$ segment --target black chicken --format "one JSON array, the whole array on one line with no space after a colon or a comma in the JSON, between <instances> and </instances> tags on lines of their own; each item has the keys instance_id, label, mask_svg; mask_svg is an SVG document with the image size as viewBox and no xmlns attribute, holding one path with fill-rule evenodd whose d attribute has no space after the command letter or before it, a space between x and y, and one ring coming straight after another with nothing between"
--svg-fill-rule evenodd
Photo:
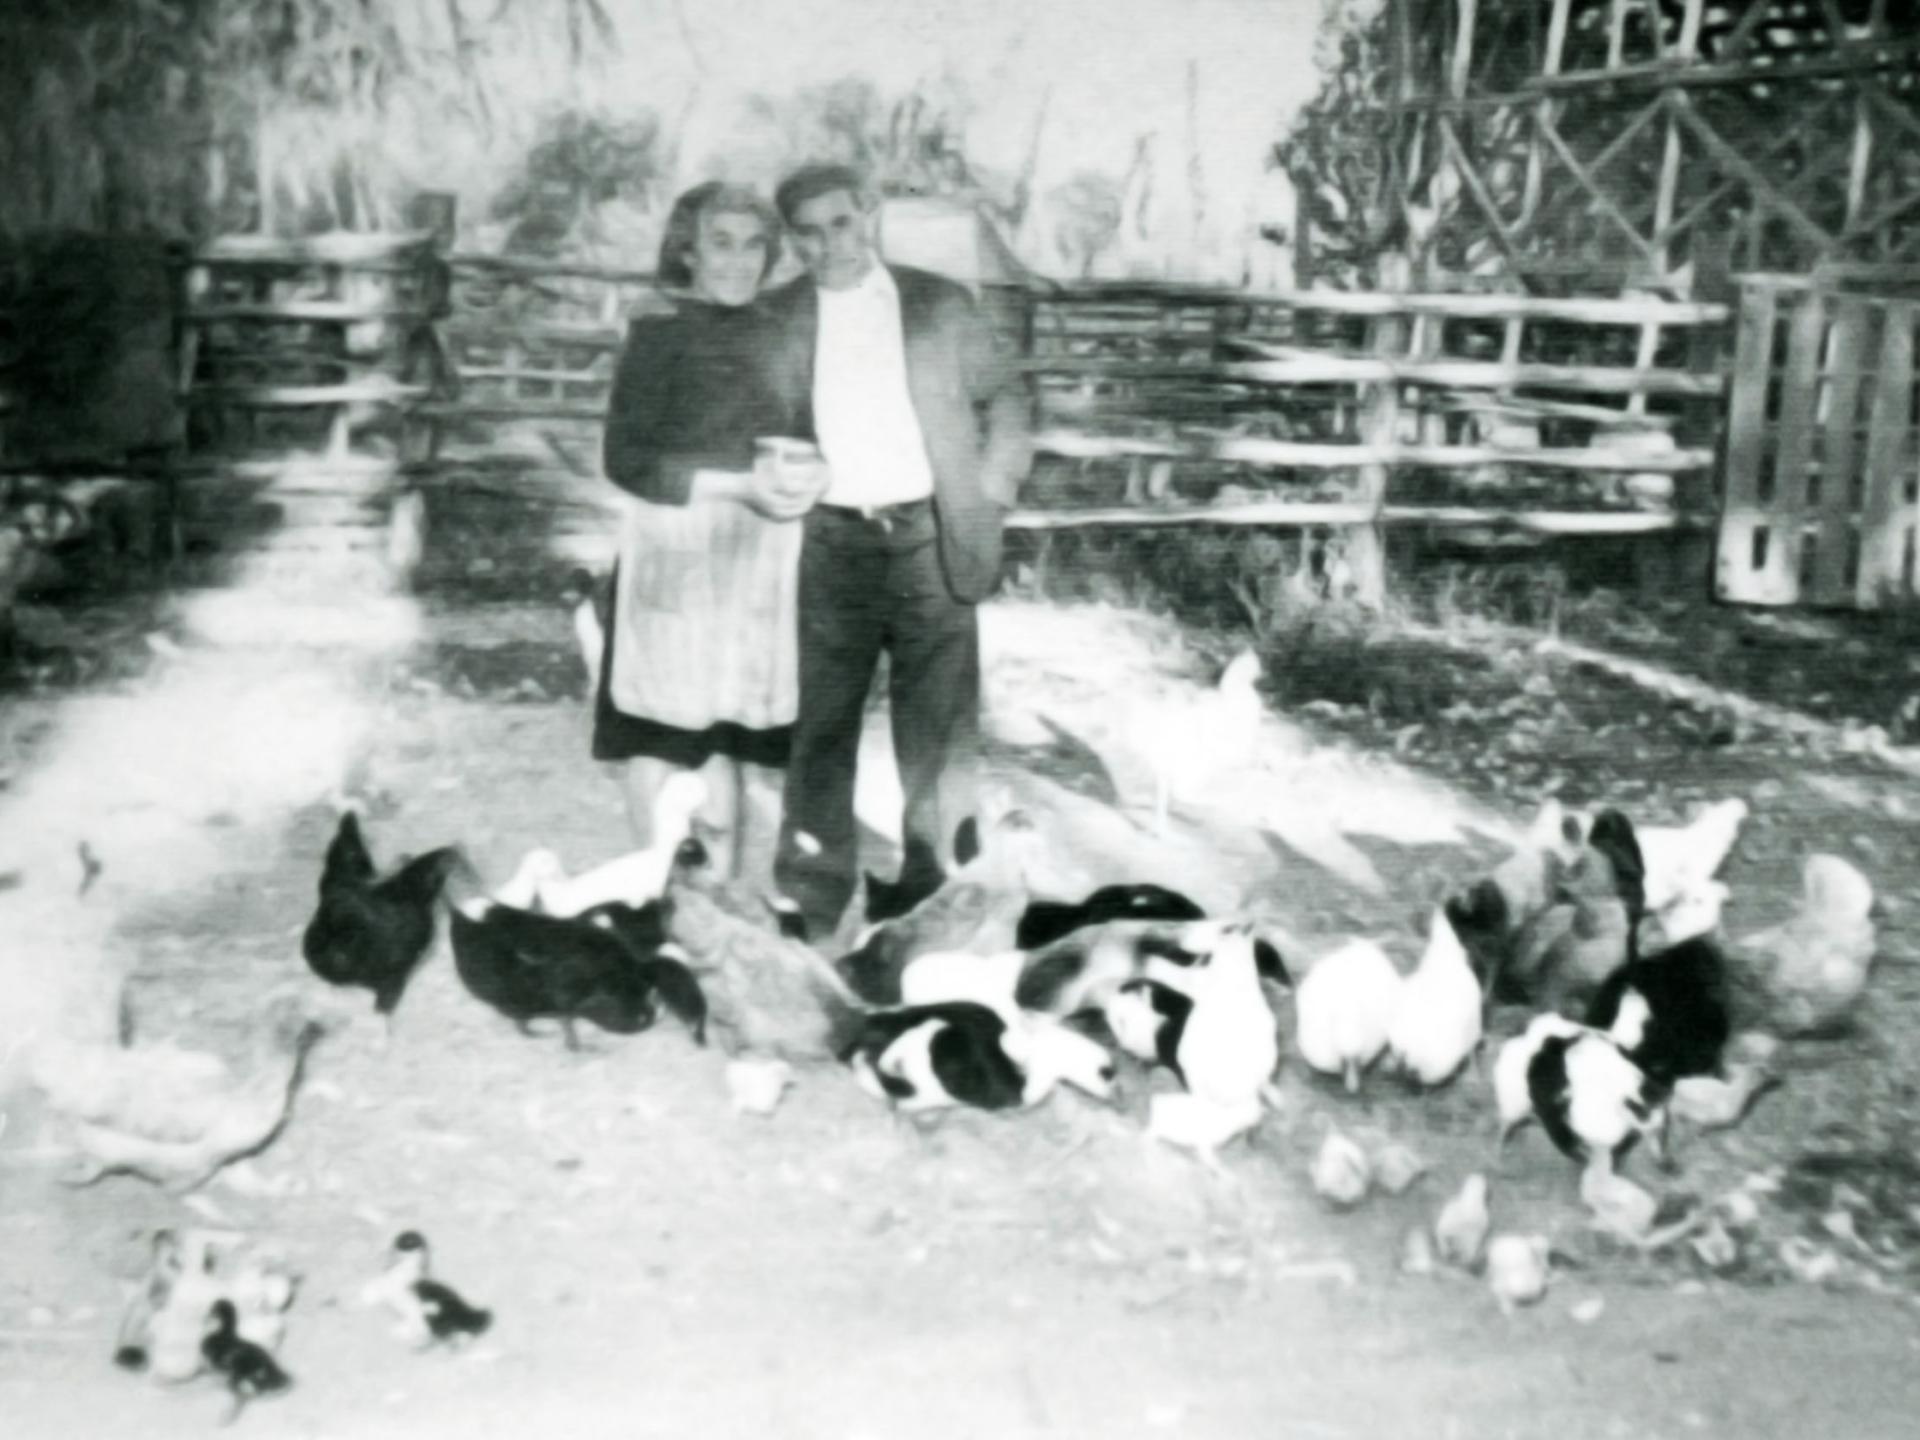
<instances>
[{"instance_id":1,"label":"black chicken","mask_svg":"<svg viewBox=\"0 0 1920 1440\"><path fill-rule=\"evenodd\" d=\"M312 971L331 984L371 989L376 1011L390 1027L392 1014L431 945L434 929L434 904L461 855L456 847L441 847L406 862L393 875L379 880L354 812L346 812L328 848L319 885L319 905L303 936L303 953Z\"/></svg>"}]
</instances>

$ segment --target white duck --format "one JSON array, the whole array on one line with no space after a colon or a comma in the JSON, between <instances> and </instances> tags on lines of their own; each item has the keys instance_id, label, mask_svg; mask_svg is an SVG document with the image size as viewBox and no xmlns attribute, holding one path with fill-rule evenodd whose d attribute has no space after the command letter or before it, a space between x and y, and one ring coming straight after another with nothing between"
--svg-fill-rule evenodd
<instances>
[{"instance_id":1,"label":"white duck","mask_svg":"<svg viewBox=\"0 0 1920 1440\"><path fill-rule=\"evenodd\" d=\"M678 771L665 781L654 801L652 818L653 838L650 844L577 876L548 876L535 882L537 908L552 916L573 917L602 904L617 903L638 907L662 896L679 847L692 833L693 817L708 797L705 783L695 771Z\"/></svg>"},{"instance_id":2,"label":"white duck","mask_svg":"<svg viewBox=\"0 0 1920 1440\"><path fill-rule=\"evenodd\" d=\"M1447 1081L1476 1052L1483 1035L1483 996L1465 951L1443 909L1434 910L1427 948L1417 969L1406 978L1388 1030L1387 1046L1402 1068L1425 1086L1435 1086Z\"/></svg>"}]
</instances>

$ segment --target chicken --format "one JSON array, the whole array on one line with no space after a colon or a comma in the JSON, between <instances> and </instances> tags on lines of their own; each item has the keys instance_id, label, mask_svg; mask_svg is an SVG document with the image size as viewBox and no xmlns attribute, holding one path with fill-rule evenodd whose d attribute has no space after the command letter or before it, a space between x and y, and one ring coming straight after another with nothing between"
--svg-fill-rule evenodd
<instances>
[{"instance_id":1,"label":"chicken","mask_svg":"<svg viewBox=\"0 0 1920 1440\"><path fill-rule=\"evenodd\" d=\"M841 1055L865 1090L907 1114L957 1106L991 1110L1028 1108L1041 1102L1064 1080L1103 1100L1111 1097L1115 1076L1111 1057L1099 1046L1050 1019L963 1001L871 1011Z\"/></svg>"},{"instance_id":2,"label":"chicken","mask_svg":"<svg viewBox=\"0 0 1920 1440\"><path fill-rule=\"evenodd\" d=\"M1082 928L1025 956L1016 987L1016 1001L1024 1008L1062 1016L1103 1007L1119 986L1140 978L1179 985L1178 974L1200 958L1187 947L1191 922L1116 920ZM1276 946L1257 936L1252 941L1256 967L1261 978L1283 986L1291 983L1286 963Z\"/></svg>"},{"instance_id":3,"label":"chicken","mask_svg":"<svg viewBox=\"0 0 1920 1440\"><path fill-rule=\"evenodd\" d=\"M1147 1064L1167 1067L1184 1086L1186 1082L1180 1061L1180 1050L1194 1002L1186 993L1152 980L1140 979L1125 982L1103 1002L1102 1015L1120 1050Z\"/></svg>"},{"instance_id":4,"label":"chicken","mask_svg":"<svg viewBox=\"0 0 1920 1440\"><path fill-rule=\"evenodd\" d=\"M922 955L907 963L900 980L900 1003L909 1005L966 1000L997 1006L1013 1003L1026 955L1018 949L985 956L971 952L935 952Z\"/></svg>"},{"instance_id":5,"label":"chicken","mask_svg":"<svg viewBox=\"0 0 1920 1440\"><path fill-rule=\"evenodd\" d=\"M1560 878L1554 903L1530 921L1516 938L1508 964L1496 976L1494 994L1505 999L1532 1000L1557 1010L1576 1010L1583 1007L1597 986L1631 956L1639 890L1637 853L1625 821L1613 810L1596 817L1589 839Z\"/></svg>"},{"instance_id":6,"label":"chicken","mask_svg":"<svg viewBox=\"0 0 1920 1440\"><path fill-rule=\"evenodd\" d=\"M1483 1034L1483 996L1464 949L1442 909L1436 909L1431 920L1428 944L1418 967L1404 980L1388 1029L1387 1048L1402 1070L1424 1086L1444 1084L1476 1052Z\"/></svg>"},{"instance_id":7,"label":"chicken","mask_svg":"<svg viewBox=\"0 0 1920 1440\"><path fill-rule=\"evenodd\" d=\"M1659 914L1681 897L1717 875L1731 851L1750 809L1744 799L1733 798L1707 806L1685 826L1672 827L1640 826L1636 833L1644 868L1644 904L1648 913Z\"/></svg>"},{"instance_id":8,"label":"chicken","mask_svg":"<svg viewBox=\"0 0 1920 1440\"><path fill-rule=\"evenodd\" d=\"M1019 919L1014 944L1020 949L1034 951L1083 927L1121 919L1182 921L1204 919L1205 913L1199 905L1178 892L1151 883L1102 886L1077 903L1033 900Z\"/></svg>"},{"instance_id":9,"label":"chicken","mask_svg":"<svg viewBox=\"0 0 1920 1440\"><path fill-rule=\"evenodd\" d=\"M1493 1084L1498 1122L1498 1143L1502 1148L1513 1131L1534 1117L1533 1101L1529 1085L1529 1070L1542 1045L1550 1038L1572 1039L1589 1032L1587 1027L1550 1011L1534 1016L1523 1033L1508 1040L1500 1047L1493 1069Z\"/></svg>"},{"instance_id":10,"label":"chicken","mask_svg":"<svg viewBox=\"0 0 1920 1440\"><path fill-rule=\"evenodd\" d=\"M1484 986L1490 990L1520 932L1555 902L1561 878L1584 843L1584 831L1578 819L1567 814L1557 799L1544 802L1516 849L1489 874L1446 901L1447 917L1471 955Z\"/></svg>"},{"instance_id":11,"label":"chicken","mask_svg":"<svg viewBox=\"0 0 1920 1440\"><path fill-rule=\"evenodd\" d=\"M1601 984L1584 1017L1589 1027L1604 1032L1649 1079L1667 1087L1684 1076L1713 1076L1719 1069L1722 1052L1733 1030L1725 963L1713 940L1697 937L1655 955L1629 961Z\"/></svg>"},{"instance_id":12,"label":"chicken","mask_svg":"<svg viewBox=\"0 0 1920 1440\"><path fill-rule=\"evenodd\" d=\"M549 915L568 918L609 902L640 906L662 897L679 845L693 834L693 815L707 800L706 784L695 771L677 771L664 782L654 800L652 815L652 843L576 876L549 875L536 881L537 909Z\"/></svg>"},{"instance_id":13,"label":"chicken","mask_svg":"<svg viewBox=\"0 0 1920 1440\"><path fill-rule=\"evenodd\" d=\"M461 860L458 849L444 846L407 862L389 877L379 880L353 811L344 813L323 862L318 906L303 935L302 952L313 973L332 984L372 990L376 1013L388 1026L404 991L429 950L434 934L434 905L449 874Z\"/></svg>"},{"instance_id":14,"label":"chicken","mask_svg":"<svg viewBox=\"0 0 1920 1440\"><path fill-rule=\"evenodd\" d=\"M1767 1024L1786 1036L1810 1036L1834 1033L1842 1027L1865 991L1877 945L1873 888L1865 876L1845 860L1829 854L1813 854L1803 866L1803 893L1797 914L1780 925L1737 938L1730 946L1730 956L1752 979L1765 998Z\"/></svg>"},{"instance_id":15,"label":"chicken","mask_svg":"<svg viewBox=\"0 0 1920 1440\"><path fill-rule=\"evenodd\" d=\"M558 1018L569 1049L579 1049L575 1023L585 1020L612 1034L634 1034L652 1027L661 1001L686 1024L697 1044L704 1044L707 1003L681 949L666 941L666 927L658 902L618 916L602 912L600 925L588 918L562 918L510 908L479 895L456 902L449 923L456 971L469 992L513 1021L526 1034L533 1019Z\"/></svg>"},{"instance_id":16,"label":"chicken","mask_svg":"<svg viewBox=\"0 0 1920 1440\"><path fill-rule=\"evenodd\" d=\"M85 1163L73 1183L89 1184L108 1174L133 1172L181 1194L203 1183L226 1164L259 1151L276 1136L284 1122L307 1055L323 1029L289 997L274 1002L255 1038L253 1064L237 1077L219 1057L166 1044L126 1047L53 1038L41 1041L33 1057L33 1078L53 1109L70 1119Z\"/></svg>"},{"instance_id":17,"label":"chicken","mask_svg":"<svg viewBox=\"0 0 1920 1440\"><path fill-rule=\"evenodd\" d=\"M1729 887L1718 880L1693 882L1658 912L1651 912L1643 918L1636 939L1637 954L1653 954L1692 939L1714 935L1719 929L1723 912L1731 894Z\"/></svg>"},{"instance_id":18,"label":"chicken","mask_svg":"<svg viewBox=\"0 0 1920 1440\"><path fill-rule=\"evenodd\" d=\"M1384 1051L1405 981L1383 950L1370 941L1356 938L1318 959L1299 984L1296 993L1296 1050L1307 1064L1321 1073L1343 1075L1348 1092L1357 1092L1362 1071Z\"/></svg>"},{"instance_id":19,"label":"chicken","mask_svg":"<svg viewBox=\"0 0 1920 1440\"><path fill-rule=\"evenodd\" d=\"M1127 746L1146 760L1153 774L1153 811L1156 830L1165 834L1174 802L1198 794L1212 778L1249 767L1255 760L1263 704L1256 687L1262 673L1261 661L1252 649L1244 649L1230 659L1214 689L1158 703L1131 716L1127 728Z\"/></svg>"},{"instance_id":20,"label":"chicken","mask_svg":"<svg viewBox=\"0 0 1920 1440\"><path fill-rule=\"evenodd\" d=\"M1259 1099L1267 1091L1279 1059L1276 1022L1261 986L1253 936L1247 927L1195 921L1182 938L1182 946L1201 957L1192 965L1170 972L1159 982L1184 995L1191 1004L1177 1035L1176 1069L1190 1094L1223 1109L1241 1110L1251 1104L1257 1116Z\"/></svg>"},{"instance_id":21,"label":"chicken","mask_svg":"<svg viewBox=\"0 0 1920 1440\"><path fill-rule=\"evenodd\" d=\"M1510 1314L1517 1307L1533 1304L1544 1298L1549 1286L1551 1267L1551 1245L1545 1235L1520 1236L1502 1233L1488 1243L1486 1261L1488 1283L1503 1313Z\"/></svg>"},{"instance_id":22,"label":"chicken","mask_svg":"<svg viewBox=\"0 0 1920 1440\"><path fill-rule=\"evenodd\" d=\"M1527 1078L1532 1114L1539 1120L1554 1145L1568 1157L1608 1171L1636 1138L1652 1130L1662 1120L1666 1091L1636 1066L1610 1037L1589 1030L1574 1035L1552 1034L1542 1039L1528 1066Z\"/></svg>"},{"instance_id":23,"label":"chicken","mask_svg":"<svg viewBox=\"0 0 1920 1440\"><path fill-rule=\"evenodd\" d=\"M1475 1173L1468 1176L1457 1193L1449 1199L1435 1218L1433 1229L1437 1255L1442 1262L1459 1269L1471 1271L1478 1267L1490 1227L1489 1186L1486 1175Z\"/></svg>"},{"instance_id":24,"label":"chicken","mask_svg":"<svg viewBox=\"0 0 1920 1440\"><path fill-rule=\"evenodd\" d=\"M706 996L710 1023L730 1056L748 1051L798 1061L836 1059L856 1035L866 1008L826 959L805 944L788 938L767 927L764 906L737 898L731 888L714 875L703 845L685 842L667 881L668 936L687 953L688 963Z\"/></svg>"},{"instance_id":25,"label":"chicken","mask_svg":"<svg viewBox=\"0 0 1920 1440\"><path fill-rule=\"evenodd\" d=\"M991 955L1014 949L1018 925L1032 898L1026 877L1040 837L1027 813L1012 809L986 827L981 853L970 863L957 869L940 888L905 915L869 927L857 947L838 961L838 968L856 992L871 1004L890 1005L900 1002L902 973L914 958L934 952L968 952Z\"/></svg>"}]
</instances>

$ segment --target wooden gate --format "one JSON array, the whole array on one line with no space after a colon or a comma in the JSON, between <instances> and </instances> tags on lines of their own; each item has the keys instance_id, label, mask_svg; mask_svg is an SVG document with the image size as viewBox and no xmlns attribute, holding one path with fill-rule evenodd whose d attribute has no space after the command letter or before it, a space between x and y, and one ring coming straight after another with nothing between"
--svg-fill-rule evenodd
<instances>
[{"instance_id":1,"label":"wooden gate","mask_svg":"<svg viewBox=\"0 0 1920 1440\"><path fill-rule=\"evenodd\" d=\"M1728 419L1724 499L1716 568L1716 591L1723 599L1757 604L1873 608L1913 597L1916 593L1916 527L1920 522L1920 446L1916 446L1915 335L1920 300L1851 293L1818 274L1814 278L1766 276L1744 280Z\"/></svg>"}]
</instances>

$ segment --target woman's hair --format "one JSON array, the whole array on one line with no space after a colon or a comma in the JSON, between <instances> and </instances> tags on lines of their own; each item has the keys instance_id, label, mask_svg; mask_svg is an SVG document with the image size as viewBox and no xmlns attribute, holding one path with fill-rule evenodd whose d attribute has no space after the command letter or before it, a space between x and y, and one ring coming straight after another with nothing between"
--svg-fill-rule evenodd
<instances>
[{"instance_id":1,"label":"woman's hair","mask_svg":"<svg viewBox=\"0 0 1920 1440\"><path fill-rule=\"evenodd\" d=\"M762 280L771 273L780 256L782 225L773 207L749 187L715 180L696 185L677 198L667 218L656 269L656 281L665 288L682 289L693 285L692 255L698 243L700 226L706 216L721 214L751 214L760 220L766 231L767 251Z\"/></svg>"}]
</instances>

